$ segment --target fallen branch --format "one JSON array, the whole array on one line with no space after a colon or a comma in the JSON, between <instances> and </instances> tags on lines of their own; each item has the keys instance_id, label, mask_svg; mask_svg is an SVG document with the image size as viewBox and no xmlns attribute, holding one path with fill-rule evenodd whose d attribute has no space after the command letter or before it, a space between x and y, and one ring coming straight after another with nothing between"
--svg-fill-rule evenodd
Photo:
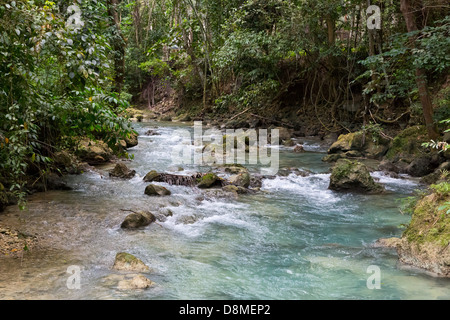
<instances>
[{"instance_id":1,"label":"fallen branch","mask_svg":"<svg viewBox=\"0 0 450 320\"><path fill-rule=\"evenodd\" d=\"M250 108L247 108L247 109L240 113L236 115L229 119L229 121L233 120L239 116L247 112Z\"/></svg>"}]
</instances>

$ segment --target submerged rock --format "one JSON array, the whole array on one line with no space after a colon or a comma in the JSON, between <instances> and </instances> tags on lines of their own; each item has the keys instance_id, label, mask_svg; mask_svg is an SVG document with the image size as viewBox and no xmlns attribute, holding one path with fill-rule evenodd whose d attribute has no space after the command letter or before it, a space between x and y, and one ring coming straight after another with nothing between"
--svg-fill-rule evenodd
<instances>
[{"instance_id":1,"label":"submerged rock","mask_svg":"<svg viewBox=\"0 0 450 320\"><path fill-rule=\"evenodd\" d=\"M340 159L333 168L330 180L329 189L337 191L353 191L367 193L378 193L383 191L385 189L379 184L375 183L367 167L363 164L357 161L351 161L347 159Z\"/></svg>"},{"instance_id":2,"label":"submerged rock","mask_svg":"<svg viewBox=\"0 0 450 320\"><path fill-rule=\"evenodd\" d=\"M130 170L126 165L122 163L118 163L115 167L109 174L110 177L113 177L125 179L129 179L133 178L136 174L136 171L134 170Z\"/></svg>"},{"instance_id":3,"label":"submerged rock","mask_svg":"<svg viewBox=\"0 0 450 320\"><path fill-rule=\"evenodd\" d=\"M126 229L133 229L142 227L147 226L156 221L156 217L150 212L146 211L140 211L142 212L138 212L130 214L129 214L121 224L121 228Z\"/></svg>"},{"instance_id":4,"label":"submerged rock","mask_svg":"<svg viewBox=\"0 0 450 320\"><path fill-rule=\"evenodd\" d=\"M113 269L122 271L145 272L149 271L150 270L148 266L143 263L140 259L131 254L123 252L116 254L115 263L114 261Z\"/></svg>"},{"instance_id":5,"label":"submerged rock","mask_svg":"<svg viewBox=\"0 0 450 320\"><path fill-rule=\"evenodd\" d=\"M249 190L243 187L239 186L232 185L229 185L222 187L222 190L226 192L229 192L239 194L245 194L249 193Z\"/></svg>"},{"instance_id":6,"label":"submerged rock","mask_svg":"<svg viewBox=\"0 0 450 320\"><path fill-rule=\"evenodd\" d=\"M123 280L119 281L118 285L118 289L121 290L131 290L142 289L146 289L154 285L154 282L153 282L146 277L142 275L137 275L132 278L133 279L127 280Z\"/></svg>"},{"instance_id":7,"label":"submerged rock","mask_svg":"<svg viewBox=\"0 0 450 320\"><path fill-rule=\"evenodd\" d=\"M145 190L145 194L149 196L166 196L171 195L171 192L167 189L164 187L157 185L151 184L147 186Z\"/></svg>"}]
</instances>

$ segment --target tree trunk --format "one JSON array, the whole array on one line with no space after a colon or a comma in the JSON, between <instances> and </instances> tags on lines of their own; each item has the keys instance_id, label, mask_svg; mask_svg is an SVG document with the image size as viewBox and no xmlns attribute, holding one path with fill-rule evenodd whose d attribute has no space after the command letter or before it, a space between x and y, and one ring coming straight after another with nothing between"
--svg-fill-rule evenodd
<instances>
[{"instance_id":1,"label":"tree trunk","mask_svg":"<svg viewBox=\"0 0 450 320\"><path fill-rule=\"evenodd\" d=\"M328 42L330 46L333 46L335 43L335 22L331 15L327 15L326 20L327 30L328 38Z\"/></svg>"},{"instance_id":2,"label":"tree trunk","mask_svg":"<svg viewBox=\"0 0 450 320\"><path fill-rule=\"evenodd\" d=\"M125 54L126 42L121 32L120 25L120 21L119 16L117 11L117 7L121 0L107 0L108 8L108 13L113 22L115 29L115 35L114 33L112 44L111 44L114 51L114 68L115 72L114 83L115 91L119 93L121 92L123 86L125 71Z\"/></svg>"},{"instance_id":3,"label":"tree trunk","mask_svg":"<svg viewBox=\"0 0 450 320\"><path fill-rule=\"evenodd\" d=\"M439 135L438 135L433 119L433 108L432 103L427 84L427 80L425 71L421 68L417 68L415 73L416 79L416 83L418 88L420 99L422 105L423 113L428 134L430 139L437 139ZM418 30L416 22L416 18L413 10L411 6L410 0L401 0L400 8L406 23L408 33ZM414 48L414 37L410 40L411 42L411 47Z\"/></svg>"}]
</instances>

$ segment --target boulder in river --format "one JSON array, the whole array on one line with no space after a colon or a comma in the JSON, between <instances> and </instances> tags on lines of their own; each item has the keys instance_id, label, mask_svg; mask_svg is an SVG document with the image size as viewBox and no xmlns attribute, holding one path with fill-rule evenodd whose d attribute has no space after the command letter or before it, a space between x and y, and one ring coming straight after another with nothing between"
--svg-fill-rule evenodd
<instances>
[{"instance_id":1,"label":"boulder in river","mask_svg":"<svg viewBox=\"0 0 450 320\"><path fill-rule=\"evenodd\" d=\"M439 276L450 277L450 214L445 212L449 209L446 205L450 200L450 194L443 189L438 192L434 192L419 199L413 207L411 222L403 233L401 238L381 239L377 241L377 245L385 247L391 247L396 249L399 256L399 261L405 264L420 268Z\"/></svg>"},{"instance_id":2,"label":"boulder in river","mask_svg":"<svg viewBox=\"0 0 450 320\"><path fill-rule=\"evenodd\" d=\"M171 195L171 192L167 189L164 187L157 185L151 184L147 186L145 190L145 194L149 196L166 196Z\"/></svg>"},{"instance_id":3,"label":"boulder in river","mask_svg":"<svg viewBox=\"0 0 450 320\"><path fill-rule=\"evenodd\" d=\"M206 174L201 176L197 181L197 187L200 188L210 188L217 185L221 183L221 180L216 174L212 173L208 173Z\"/></svg>"},{"instance_id":4,"label":"boulder in river","mask_svg":"<svg viewBox=\"0 0 450 320\"><path fill-rule=\"evenodd\" d=\"M375 136L371 133L367 132L358 131L339 136L338 140L332 144L328 151L328 156L322 160L326 162L332 162L336 161L340 158L349 157L349 158L360 157L364 157L372 159L380 159L385 155L389 148L390 141L380 135ZM340 155L338 156L331 156L333 155Z\"/></svg>"},{"instance_id":5,"label":"boulder in river","mask_svg":"<svg viewBox=\"0 0 450 320\"><path fill-rule=\"evenodd\" d=\"M122 163L118 163L112 171L110 171L109 176L111 177L115 177L125 179L129 179L133 178L136 174L136 171L134 170L130 170L126 165Z\"/></svg>"},{"instance_id":6,"label":"boulder in river","mask_svg":"<svg viewBox=\"0 0 450 320\"><path fill-rule=\"evenodd\" d=\"M138 136L137 134L133 132L124 139L126 143L126 148L130 148L134 147L138 145Z\"/></svg>"},{"instance_id":7,"label":"boulder in river","mask_svg":"<svg viewBox=\"0 0 450 320\"><path fill-rule=\"evenodd\" d=\"M146 174L146 176L142 179L146 182L149 182L160 181L161 176L157 171L153 170Z\"/></svg>"},{"instance_id":8,"label":"boulder in river","mask_svg":"<svg viewBox=\"0 0 450 320\"><path fill-rule=\"evenodd\" d=\"M236 175L232 175L228 180L228 183L232 185L240 187L247 188L250 186L250 180L251 182L250 174L247 172L243 172Z\"/></svg>"},{"instance_id":9,"label":"boulder in river","mask_svg":"<svg viewBox=\"0 0 450 320\"><path fill-rule=\"evenodd\" d=\"M146 289L154 285L154 283L146 277L142 275L136 275L131 279L123 280L119 281L118 285L118 289L121 290L131 290L142 289Z\"/></svg>"},{"instance_id":10,"label":"boulder in river","mask_svg":"<svg viewBox=\"0 0 450 320\"><path fill-rule=\"evenodd\" d=\"M113 267L113 269L123 271L142 272L146 272L150 270L148 266L144 264L145 263L138 258L131 254L123 252L116 254L116 256L115 261Z\"/></svg>"},{"instance_id":11,"label":"boulder in river","mask_svg":"<svg viewBox=\"0 0 450 320\"><path fill-rule=\"evenodd\" d=\"M304 145L299 144L295 145L295 146L293 150L293 152L297 153L301 153L305 152L305 150L303 146Z\"/></svg>"},{"instance_id":12,"label":"boulder in river","mask_svg":"<svg viewBox=\"0 0 450 320\"><path fill-rule=\"evenodd\" d=\"M154 215L150 212L146 211L143 211L139 212L134 212L128 215L122 223L120 228L127 229L133 229L142 227L147 226L156 221L156 219Z\"/></svg>"},{"instance_id":13,"label":"boulder in river","mask_svg":"<svg viewBox=\"0 0 450 320\"><path fill-rule=\"evenodd\" d=\"M107 162L113 157L113 151L105 142L101 141L96 141L88 139L81 140L78 148L77 153L81 160L86 162L91 165L99 164Z\"/></svg>"},{"instance_id":14,"label":"boulder in river","mask_svg":"<svg viewBox=\"0 0 450 320\"><path fill-rule=\"evenodd\" d=\"M352 191L366 193L379 193L385 189L373 180L367 167L360 162L346 159L340 159L333 168L330 180L329 189L337 191Z\"/></svg>"}]
</instances>

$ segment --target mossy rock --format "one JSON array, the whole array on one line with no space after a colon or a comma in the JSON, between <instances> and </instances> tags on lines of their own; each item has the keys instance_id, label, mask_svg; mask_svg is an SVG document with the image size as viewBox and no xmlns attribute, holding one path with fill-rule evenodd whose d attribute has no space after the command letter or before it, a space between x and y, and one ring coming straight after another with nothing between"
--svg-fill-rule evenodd
<instances>
[{"instance_id":1,"label":"mossy rock","mask_svg":"<svg viewBox=\"0 0 450 320\"><path fill-rule=\"evenodd\" d=\"M80 143L79 147L76 153L80 158L81 160L86 161L88 164L93 165L103 163L109 161L113 156L113 151L105 142L101 141L95 141L88 139L82 139Z\"/></svg>"},{"instance_id":2,"label":"mossy rock","mask_svg":"<svg viewBox=\"0 0 450 320\"><path fill-rule=\"evenodd\" d=\"M156 217L150 212L146 211L141 211L143 212L138 212L128 215L122 223L120 228L127 229L134 229L147 226L156 221Z\"/></svg>"},{"instance_id":3,"label":"mossy rock","mask_svg":"<svg viewBox=\"0 0 450 320\"><path fill-rule=\"evenodd\" d=\"M149 196L166 196L171 195L171 192L167 189L164 187L152 184L151 184L147 186L145 190L145 194Z\"/></svg>"},{"instance_id":4,"label":"mossy rock","mask_svg":"<svg viewBox=\"0 0 450 320\"><path fill-rule=\"evenodd\" d=\"M449 208L446 204L450 202L450 193L442 194L438 194L435 192L420 199L415 205L410 223L402 235L402 242L398 249L400 261L422 268L442 276L450 277L450 214L446 213Z\"/></svg>"},{"instance_id":5,"label":"mossy rock","mask_svg":"<svg viewBox=\"0 0 450 320\"><path fill-rule=\"evenodd\" d=\"M137 275L130 279L125 279L118 282L118 284L117 288L120 290L131 290L142 289L146 289L155 285L156 284L144 276L142 275Z\"/></svg>"},{"instance_id":6,"label":"mossy rock","mask_svg":"<svg viewBox=\"0 0 450 320\"><path fill-rule=\"evenodd\" d=\"M153 170L146 174L146 176L142 179L146 182L152 182L159 181L161 177L160 173L154 170Z\"/></svg>"},{"instance_id":7,"label":"mossy rock","mask_svg":"<svg viewBox=\"0 0 450 320\"><path fill-rule=\"evenodd\" d=\"M425 126L413 126L404 130L394 138L389 149L386 154L386 158L390 160L396 158L403 158L411 160L419 155L423 149L422 143L429 141L427 131Z\"/></svg>"},{"instance_id":8,"label":"mossy rock","mask_svg":"<svg viewBox=\"0 0 450 320\"><path fill-rule=\"evenodd\" d=\"M126 144L126 148L130 148L134 147L138 145L138 135L135 133L133 132L127 136L124 140Z\"/></svg>"},{"instance_id":9,"label":"mossy rock","mask_svg":"<svg viewBox=\"0 0 450 320\"><path fill-rule=\"evenodd\" d=\"M197 187L200 188L210 188L217 185L221 180L220 179L216 174L212 173L208 173L204 175L197 180Z\"/></svg>"},{"instance_id":10,"label":"mossy rock","mask_svg":"<svg viewBox=\"0 0 450 320\"><path fill-rule=\"evenodd\" d=\"M250 184L251 178L249 173L248 172L244 172L236 175L231 176L228 180L228 182L232 185L239 187L248 188Z\"/></svg>"},{"instance_id":11,"label":"mossy rock","mask_svg":"<svg viewBox=\"0 0 450 320\"><path fill-rule=\"evenodd\" d=\"M363 146L363 133L360 131L351 133L339 136L337 141L332 144L328 151L329 154L341 153L342 152L344 153L351 150L361 150Z\"/></svg>"},{"instance_id":12,"label":"mossy rock","mask_svg":"<svg viewBox=\"0 0 450 320\"><path fill-rule=\"evenodd\" d=\"M385 155L388 150L389 146L389 140L379 137L375 138L371 133L364 134L361 130L356 132L350 133L344 135L340 135L337 141L332 144L328 151L329 154L340 154L344 153L347 157L355 157L355 154L359 153L356 157L365 157L373 159L379 159Z\"/></svg>"},{"instance_id":13,"label":"mossy rock","mask_svg":"<svg viewBox=\"0 0 450 320\"><path fill-rule=\"evenodd\" d=\"M129 179L133 178L136 174L136 171L134 170L130 170L126 165L122 163L118 163L113 170L109 172L109 176L112 177L124 179Z\"/></svg>"},{"instance_id":14,"label":"mossy rock","mask_svg":"<svg viewBox=\"0 0 450 320\"><path fill-rule=\"evenodd\" d=\"M353 161L346 159L340 159L333 168L330 180L329 189L337 191L351 191L365 193L379 193L385 189L373 180L367 167L363 164L357 161Z\"/></svg>"},{"instance_id":15,"label":"mossy rock","mask_svg":"<svg viewBox=\"0 0 450 320\"><path fill-rule=\"evenodd\" d=\"M168 115L164 115L166 116L162 116L160 119L160 121L166 122L170 122L172 121L172 117Z\"/></svg>"},{"instance_id":16,"label":"mossy rock","mask_svg":"<svg viewBox=\"0 0 450 320\"><path fill-rule=\"evenodd\" d=\"M123 252L116 254L115 263L114 261L113 269L122 271L145 272L149 271L149 266L145 265L143 261L131 254Z\"/></svg>"},{"instance_id":17,"label":"mossy rock","mask_svg":"<svg viewBox=\"0 0 450 320\"><path fill-rule=\"evenodd\" d=\"M329 154L322 158L322 161L330 163L338 161L340 159L345 157L345 155L344 154L336 153L334 154Z\"/></svg>"},{"instance_id":18,"label":"mossy rock","mask_svg":"<svg viewBox=\"0 0 450 320\"><path fill-rule=\"evenodd\" d=\"M247 194L249 192L248 189L247 189L243 187L232 185L227 185L223 187L222 188L223 191L228 192L239 194Z\"/></svg>"}]
</instances>

